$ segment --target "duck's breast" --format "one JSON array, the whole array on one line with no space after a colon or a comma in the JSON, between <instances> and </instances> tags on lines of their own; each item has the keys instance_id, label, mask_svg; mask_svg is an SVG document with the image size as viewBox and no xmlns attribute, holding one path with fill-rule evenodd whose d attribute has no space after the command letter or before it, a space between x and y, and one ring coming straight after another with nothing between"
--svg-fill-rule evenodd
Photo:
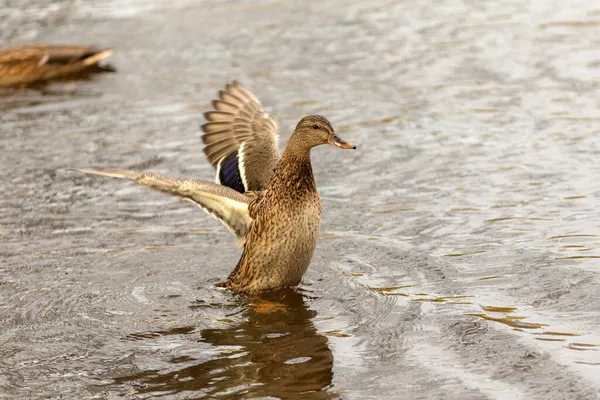
<instances>
[{"instance_id":1,"label":"duck's breast","mask_svg":"<svg viewBox=\"0 0 600 400\"><path fill-rule=\"evenodd\" d=\"M268 211L254 221L248 234L242 262L245 270L252 271L260 290L278 287L286 285L297 285L306 271L312 259L319 233L322 210L318 195L314 193L315 197L297 199L293 205L282 203L272 204Z\"/></svg>"}]
</instances>

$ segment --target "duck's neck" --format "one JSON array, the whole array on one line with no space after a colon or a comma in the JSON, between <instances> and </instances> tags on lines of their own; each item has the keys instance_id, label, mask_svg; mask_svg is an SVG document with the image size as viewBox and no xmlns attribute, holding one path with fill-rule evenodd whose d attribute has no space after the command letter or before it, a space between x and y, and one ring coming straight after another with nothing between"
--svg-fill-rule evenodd
<instances>
[{"instance_id":1,"label":"duck's neck","mask_svg":"<svg viewBox=\"0 0 600 400\"><path fill-rule=\"evenodd\" d=\"M287 143L283 154L282 159L307 160L310 165L310 151L311 147L307 146L305 142L299 136L295 131L290 138Z\"/></svg>"},{"instance_id":2,"label":"duck's neck","mask_svg":"<svg viewBox=\"0 0 600 400\"><path fill-rule=\"evenodd\" d=\"M273 175L276 179L278 184L288 186L292 186L296 189L303 189L316 190L316 186L313 175L310 154L310 148L307 148L300 143L295 143L293 136L288 143Z\"/></svg>"}]
</instances>

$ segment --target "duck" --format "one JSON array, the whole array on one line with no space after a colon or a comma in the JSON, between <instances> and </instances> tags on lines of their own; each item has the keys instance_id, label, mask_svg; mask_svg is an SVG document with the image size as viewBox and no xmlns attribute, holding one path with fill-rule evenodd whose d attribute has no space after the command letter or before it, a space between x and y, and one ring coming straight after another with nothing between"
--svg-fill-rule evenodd
<instances>
[{"instance_id":1,"label":"duck","mask_svg":"<svg viewBox=\"0 0 600 400\"><path fill-rule=\"evenodd\" d=\"M215 182L192 179L176 179L154 173L114 169L74 168L79 172L131 180L147 187L179 197L196 205L223 223L236 238L243 251L239 261L222 286L237 293L254 294L298 285L311 262L316 247L322 215L322 206L317 190L311 163L311 149L321 145L330 145L342 149L356 149L356 146L340 138L326 117L319 115L308 115L299 120L281 155L278 146L279 131L277 121L264 110L260 102L253 93L238 82L234 81L219 92L219 99L212 101L213 109L203 115L207 121L202 127L203 150L208 160L216 169Z\"/></svg>"},{"instance_id":2,"label":"duck","mask_svg":"<svg viewBox=\"0 0 600 400\"><path fill-rule=\"evenodd\" d=\"M96 66L102 60L108 57L113 53L113 49L97 49L91 46L55 45L35 44L16 46L0 49L0 87L6 87L24 85L60 78L84 72Z\"/></svg>"}]
</instances>

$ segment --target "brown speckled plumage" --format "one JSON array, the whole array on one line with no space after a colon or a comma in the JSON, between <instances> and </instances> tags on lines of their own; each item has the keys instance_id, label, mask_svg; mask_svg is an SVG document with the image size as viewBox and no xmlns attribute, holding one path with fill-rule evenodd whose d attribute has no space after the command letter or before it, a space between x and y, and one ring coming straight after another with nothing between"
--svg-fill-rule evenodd
<instances>
[{"instance_id":1,"label":"brown speckled plumage","mask_svg":"<svg viewBox=\"0 0 600 400\"><path fill-rule=\"evenodd\" d=\"M238 293L254 293L298 284L310 263L315 249L321 221L322 209L311 166L310 152L312 148L324 144L329 144L345 149L356 148L336 136L329 121L323 116L313 115L302 118L290 138L283 154L278 160L274 168L269 170L269 182L265 185L258 185L258 190L248 191L243 194L229 187L216 183L183 179L173 179L150 173L141 174L136 172L119 170L100 170L80 169L81 172L128 179L158 190L176 195L196 204L225 224L244 244L244 251L236 267L226 280L225 286ZM229 149L211 162L217 166L230 156L247 150L246 141L236 142L234 129L224 130L220 139ZM270 128L268 132L257 132L247 140L256 143L270 143L266 136L277 136L277 131ZM247 152L242 157L254 170L259 166L264 153ZM249 169L241 168L240 173L245 174L244 181L261 182L255 177L247 176ZM255 113L259 118L266 118L264 111ZM256 140L255 135L265 135L262 139ZM267 149L269 153L274 154L274 149ZM250 118L250 124L256 123Z\"/></svg>"},{"instance_id":2,"label":"brown speckled plumage","mask_svg":"<svg viewBox=\"0 0 600 400\"><path fill-rule=\"evenodd\" d=\"M312 258L319 231L322 212L321 204L316 188L309 157L303 158L289 158L284 155L274 172L272 180L266 190L250 204L250 215L254 218L246 237L244 251L235 269L229 276L226 282L226 286L238 292L257 292L278 287L298 285Z\"/></svg>"},{"instance_id":3,"label":"brown speckled plumage","mask_svg":"<svg viewBox=\"0 0 600 400\"><path fill-rule=\"evenodd\" d=\"M0 49L0 86L13 86L30 84L36 82L59 78L83 72L112 54L112 49L105 49L99 50L89 46L40 45L23 45Z\"/></svg>"}]
</instances>

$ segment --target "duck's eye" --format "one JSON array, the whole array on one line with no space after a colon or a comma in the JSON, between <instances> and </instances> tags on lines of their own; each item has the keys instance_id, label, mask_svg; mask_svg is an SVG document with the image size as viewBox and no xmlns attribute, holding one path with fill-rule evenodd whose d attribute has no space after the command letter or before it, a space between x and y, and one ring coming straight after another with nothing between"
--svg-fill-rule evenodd
<instances>
[{"instance_id":1,"label":"duck's eye","mask_svg":"<svg viewBox=\"0 0 600 400\"><path fill-rule=\"evenodd\" d=\"M318 130L318 124L317 126L316 124L311 127L316 130L317 128Z\"/></svg>"}]
</instances>

